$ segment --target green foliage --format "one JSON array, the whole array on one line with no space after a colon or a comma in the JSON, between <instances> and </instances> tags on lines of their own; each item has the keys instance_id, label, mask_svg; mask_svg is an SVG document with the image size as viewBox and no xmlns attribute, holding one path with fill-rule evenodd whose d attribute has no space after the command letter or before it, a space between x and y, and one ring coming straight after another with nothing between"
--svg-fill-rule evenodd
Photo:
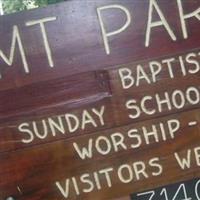
<instances>
[{"instance_id":1,"label":"green foliage","mask_svg":"<svg viewBox=\"0 0 200 200\"><path fill-rule=\"evenodd\" d=\"M0 0L2 1L2 5L4 13L6 14L30 9L42 6L47 6L45 5L61 2L66 0Z\"/></svg>"},{"instance_id":2,"label":"green foliage","mask_svg":"<svg viewBox=\"0 0 200 200\"><path fill-rule=\"evenodd\" d=\"M4 13L10 13L19 11L27 9L26 8L26 7L23 0L10 0L12 1L8 0L3 0L2 5Z\"/></svg>"},{"instance_id":3,"label":"green foliage","mask_svg":"<svg viewBox=\"0 0 200 200\"><path fill-rule=\"evenodd\" d=\"M65 0L35 0L37 5L40 6L44 6L50 4L52 4L64 1Z\"/></svg>"}]
</instances>

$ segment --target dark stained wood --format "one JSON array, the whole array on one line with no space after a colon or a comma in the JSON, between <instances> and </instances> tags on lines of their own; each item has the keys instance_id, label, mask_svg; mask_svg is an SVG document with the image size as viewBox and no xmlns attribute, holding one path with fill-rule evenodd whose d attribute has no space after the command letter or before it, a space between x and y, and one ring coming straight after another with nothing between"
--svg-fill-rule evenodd
<instances>
[{"instance_id":1,"label":"dark stained wood","mask_svg":"<svg viewBox=\"0 0 200 200\"><path fill-rule=\"evenodd\" d=\"M113 185L110 189L106 187L104 181L104 186L102 191L94 191L90 194L81 194L80 199L89 199L91 194L97 198L95 199L101 199L118 197L118 195L125 195L134 191L142 191L146 189L152 188L152 180L155 185L164 185L176 182L177 179L181 181L200 176L199 168L195 163L193 155L192 160L193 167L182 171L174 159L173 153L176 152L186 156L186 150L199 146L199 141L200 137L199 132L199 124L193 127L189 127L188 124L191 120L198 120L200 116L199 110L196 110L163 118L131 125L98 133L92 136L84 136L73 139L69 142L65 141L56 142L51 144L47 144L25 150L21 150L11 153L7 153L1 154L1 160L0 171L4 178L0 181L0 186L2 189L2 199L8 195L11 194L21 199L37 198L38 194L44 198L53 198L58 199L62 198L55 186L55 181L62 180L63 184L65 183L65 179L74 176L76 177L84 173L91 173L98 170L112 166L115 169L124 164L130 164L137 161L143 161L146 163L153 157L159 157L164 169L163 175L146 179L137 180L133 181L128 184L124 184L119 181L115 175L112 176ZM124 143L128 146L127 150L120 149L119 152L113 152L106 156L108 159L94 151L94 157L91 159L81 160L73 147L73 142L83 145L84 143L87 144L89 138L96 138L103 135L108 137L113 133L120 132L125 135L130 128L137 128L166 121L170 119L180 119L181 127L174 139L167 138L169 140L157 143L153 142L148 145L143 145L137 149L131 149L130 146L132 143L131 139L126 138ZM16 193L15 188L19 185L23 190L23 195ZM150 174L152 169L147 164L147 170ZM75 198L75 194L71 194L70 199ZM120 188L120 194L119 192L117 188Z\"/></svg>"},{"instance_id":2,"label":"dark stained wood","mask_svg":"<svg viewBox=\"0 0 200 200\"><path fill-rule=\"evenodd\" d=\"M185 106L181 109L177 109L172 104L172 109L168 111L167 106L163 106L163 112L157 112L153 115L148 115L141 112L141 116L135 119L131 119L129 116L133 111L127 109L125 105L127 100L134 99L139 103L145 95L160 94L161 98L164 98L164 92L168 91L170 96L174 90L178 89L185 92L187 88L193 86L199 89L199 79L198 75L177 78L172 80L168 78L163 78L161 75L158 83L150 85L142 85L138 87L133 87L125 91L121 89L120 79L117 74L117 69L112 71L97 73L97 76L92 73L88 73L74 76L70 79L64 80L56 80L48 82L44 82L41 87L36 84L29 86L22 87L17 90L8 90L0 94L1 98L1 109L2 111L0 129L0 152L8 151L43 143L50 142L61 139L65 139L77 136L81 134L92 133L96 131L116 126L120 126L140 121L175 113L189 110L199 108L199 104L192 105L186 101ZM63 116L67 113L76 114L80 120L81 118L81 113L86 109L90 110L93 108L101 109L101 106L105 106L105 116L104 114L105 125L98 127L89 127L84 130L78 130L74 133L58 134L54 138L51 134L43 140L36 140L31 144L24 144L20 141L26 136L18 130L19 125L25 122L30 123L33 121L37 121L39 127L42 127L41 121L44 119L47 120L49 116L54 119L58 116ZM148 105L150 109L157 108L157 104L155 98ZM9 101L10 98L16 101ZM101 76L101 80L97 78Z\"/></svg>"},{"instance_id":3,"label":"dark stained wood","mask_svg":"<svg viewBox=\"0 0 200 200\"><path fill-rule=\"evenodd\" d=\"M64 116L65 113L75 114L81 120L81 114L85 109L92 110L92 108L101 108L101 106L105 106L107 110L111 105L109 97L111 96L108 80L104 72L90 72L83 74L73 76L69 78L63 78L58 80L48 81L38 84L34 84L30 86L21 87L17 89L9 90L5 91L0 94L0 108L1 112L0 117L0 142L0 152L22 148L30 145L24 145L21 141L24 136L19 133L18 126L22 123L35 121L39 123L44 119L48 119L48 117ZM45 141L37 140L31 145L38 144L76 136L77 135L89 133L93 132L95 127L88 126L84 131L80 129L72 134L59 134L55 137L48 137ZM112 111L110 108L108 113L107 111L104 116L105 123L104 127L97 124L99 127L95 129L96 130L110 128L114 125L114 121L110 120L112 115Z\"/></svg>"},{"instance_id":4,"label":"dark stained wood","mask_svg":"<svg viewBox=\"0 0 200 200\"><path fill-rule=\"evenodd\" d=\"M162 116L196 108L199 108L199 102L195 105L191 105L185 98L186 102L183 108L178 109L173 105L172 98L172 94L177 90L181 91L185 96L187 89L191 87L195 87L199 92L200 76L200 70L195 74L189 74L188 71L186 77L181 73L180 64L177 59L180 56L184 57L190 53L196 53L198 56L198 49L197 51L185 52L186 53L156 59L152 59L139 62L121 65L114 69L108 71L110 79L111 89L113 95L112 98L113 109L116 113L115 115L118 121L126 123L139 121L153 117L157 117ZM152 115L148 115L142 111L138 118L132 119L128 118L129 114L135 114L135 110L127 109L126 104L127 101L134 99L137 103L136 105L141 108L141 100L146 96L151 96L153 99L146 103L146 105L149 110L156 109L156 113ZM127 89L123 89L121 79L119 75L119 70L123 68L130 69L135 82L133 86ZM161 72L157 75L155 84L152 79L152 75L149 68L149 62L155 61L161 64L162 68ZM170 104L172 107L170 111L165 103L162 107L162 112L158 112L158 105L155 96L157 93L162 101L165 99L165 93L166 91L169 95ZM149 84L143 79L139 81L139 86L136 86L137 74L137 69L136 71L138 65L142 66L143 71L146 73L152 84ZM170 58L176 58L174 62L172 62L173 72L174 78L170 78L169 74L169 70L167 70L167 65L162 63L161 61ZM186 70L191 70L191 64L185 63ZM200 62L200 57L197 56L197 62ZM178 98L177 102L180 103L180 98ZM120 115L116 112L120 110Z\"/></svg>"},{"instance_id":5,"label":"dark stained wood","mask_svg":"<svg viewBox=\"0 0 200 200\"><path fill-rule=\"evenodd\" d=\"M156 0L178 41L172 41L164 27L153 28L149 47L145 47L145 34L147 26L149 1L143 0L108 0L80 1L72 0L66 2L38 9L0 17L0 49L9 57L13 26L17 24L31 73L25 74L18 45L15 50L15 54L12 66L7 66L0 56L0 114L0 200L4 200L9 196L19 200L60 200L64 199L99 200L128 200L130 194L139 192L157 187L200 177L200 170L194 155L194 148L200 147L200 101L193 105L186 101L183 107L178 110L173 104L171 109L164 108L161 113L157 111L157 104L154 97L156 93L162 97L166 91L170 96L174 91L179 90L186 96L185 91L190 87L195 87L200 94L200 70L193 74L188 72L189 68L194 70L194 62L183 60L187 71L185 76L181 75L179 56L185 58L188 53L196 53L196 67L200 62L200 53L199 20L194 17L187 20L188 38L183 38L178 10L177 1ZM75 115L81 120L83 111L93 112L94 108L99 109L105 107L104 124L95 126L90 124L85 128L80 128L71 134L67 129L67 125L65 123L66 132L62 134L58 131L54 137L48 128L48 136L43 139L36 138L30 143L21 143L25 135L18 130L20 124L36 122L40 130L42 127L41 121L60 116L64 117L67 113ZM118 35L109 38L111 53L106 55L96 8L111 4L119 4L126 7L130 12L132 19L130 26L123 32ZM141 65L148 76L152 79L149 67L149 62L154 61L163 62L161 60L172 57L176 58L173 64L174 79L170 78L167 66L163 64L161 73L156 77L156 83L147 84L143 79L138 87L134 85L128 89L123 89L118 71L124 67L129 68L134 76L137 74L137 65ZM114 170L111 177L112 187L108 187L105 176L100 177L101 189L96 188L89 193L80 192L77 196L74 189L70 184L70 193L69 198L64 198L54 182L59 181L65 189L65 179L72 177L79 179L83 173L89 173L91 177L94 173L111 166ZM120 181L116 172L121 165L126 164L131 166L141 160L145 165L149 178L136 179L135 171L132 181L125 184ZM88 145L89 140L95 141L102 137L111 143L111 151L105 155L101 154L94 145L92 158L81 159L74 146L76 144L83 147ZM25 23L29 21L41 19L47 17L56 17L57 20L45 23L46 30L54 64L53 69L49 66L39 25L27 27ZM142 99L148 95L154 98L145 105L150 109L156 109L155 114L149 115L142 111L140 116L135 119L130 118L131 110L126 108L126 102L133 99L137 101L139 108ZM124 23L124 19L120 12L114 11L102 13L108 31L115 31ZM174 157L174 151L185 157L188 149L191 149L191 167L185 170L181 169ZM153 169L148 161L157 156L164 172L158 176L152 176ZM200 7L200 0L193 0L189 1L182 1L185 13L190 13ZM149 143L145 142L144 126L150 133L154 124L158 131L158 143L151 137ZM170 137L168 122L173 119L180 121L180 126L174 137ZM137 129L142 143L138 148L131 148L134 140L127 132ZM121 145L116 151L113 140L113 134L119 134L125 147ZM164 140L160 125L162 123L166 132L166 139ZM88 187L79 180L78 185L81 190ZM158 20L158 16L153 14L153 20ZM107 144L103 143L102 147L106 148ZM93 120L98 120L96 115Z\"/></svg>"},{"instance_id":6,"label":"dark stained wood","mask_svg":"<svg viewBox=\"0 0 200 200\"><path fill-rule=\"evenodd\" d=\"M106 77L106 73L99 71L101 72L90 72L86 73L49 81L45 81L41 83L36 83L31 85L5 91L0 93L0 123L10 122L13 120L18 120L23 117L27 120L34 117L38 116L43 117L48 116L53 111L54 115L60 112L63 112L63 108L68 110L78 108L82 106L87 106L88 104L95 103L104 99L112 95L109 86L108 78Z\"/></svg>"},{"instance_id":7,"label":"dark stained wood","mask_svg":"<svg viewBox=\"0 0 200 200\"><path fill-rule=\"evenodd\" d=\"M40 83L9 90L2 91L0 95L0 107L1 111L0 120L0 139L0 152L14 150L20 148L57 140L77 136L81 134L92 133L96 131L116 126L120 126L139 121L167 115L192 109L199 108L199 103L193 105L186 100L184 107L180 109L174 107L171 96L174 91L179 90L186 96L186 90L190 87L195 87L199 91L199 72L195 74L189 74L182 76L180 68L180 63L174 62L174 78L169 78L169 72L166 65L162 65L162 70L159 75L156 83L148 84L143 79L138 87L134 85L129 89L123 89L119 74L119 70L125 67L131 70L134 78L136 79L136 67L139 65L143 66L143 69L148 76L151 77L149 67L150 60L126 65L119 66L112 70L105 71L89 72L72 76L68 78L57 79L52 81L45 81ZM41 120L62 115L66 113L73 113L81 118L81 112L85 109L90 109L96 107L100 108L101 106L105 106L105 126L89 128L83 131L79 130L72 134L58 134L56 137L50 136L43 140L36 140L31 144L22 144L21 140L25 136L18 129L19 125L24 122L32 123L32 121L41 122ZM148 103L148 109L156 108L157 112L153 115L148 115L142 112L140 117L132 120L129 116L133 111L127 109L125 105L128 100L135 99L139 107L142 98L147 95L152 96L153 100ZM155 98L155 94L159 94L163 100L165 91L169 93L172 108L170 111L165 104L162 112L158 112L157 104ZM179 56L183 57L191 52L186 53L173 56L178 58ZM186 64L186 70L192 69L192 64ZM169 57L164 57L156 61L161 63L161 61ZM194 51L197 55L199 51ZM200 60L197 56L196 61ZM40 122L40 127L42 126Z\"/></svg>"},{"instance_id":8,"label":"dark stained wood","mask_svg":"<svg viewBox=\"0 0 200 200\"><path fill-rule=\"evenodd\" d=\"M1 72L3 77L0 82L1 86L0 89L3 90L10 88L15 88L23 85L62 77L83 72L111 68L116 65L128 63L141 60L180 53L192 49L198 48L200 44L199 33L199 22L195 17L187 21L188 32L189 36L188 39L183 39L180 23L178 9L176 1L159 0L158 2L168 22L177 36L177 42L172 41L166 30L162 27L158 27L152 31L150 46L145 49L145 35L148 17L148 3L144 0L138 1L122 0L80 1L71 1L56 5L48 6L48 7L1 17L0 20L1 27L0 32L1 43L0 47L7 55L9 54L13 25L18 25L21 35L30 68L30 74L26 75L23 69L19 52L17 50L13 66L9 67L0 59ZM111 4L121 4L129 9L133 19L131 25L127 30L110 40L110 45L112 50L110 55L106 55L103 43L99 21L98 20L96 8ZM24 26L26 22L32 20L36 20L47 17L53 17L57 17L56 21L46 23L46 30L48 35L48 39L52 50L52 55L55 65L53 69L49 67L42 39L42 35L38 25L29 27ZM113 14L104 14L107 25L112 31L121 27L124 21L120 11ZM184 12L189 13L197 9L200 5L199 0L192 0L190 1L183 1Z\"/></svg>"},{"instance_id":9,"label":"dark stained wood","mask_svg":"<svg viewBox=\"0 0 200 200\"><path fill-rule=\"evenodd\" d=\"M116 200L130 200L130 199L129 195L128 197L124 197L115 199Z\"/></svg>"}]
</instances>

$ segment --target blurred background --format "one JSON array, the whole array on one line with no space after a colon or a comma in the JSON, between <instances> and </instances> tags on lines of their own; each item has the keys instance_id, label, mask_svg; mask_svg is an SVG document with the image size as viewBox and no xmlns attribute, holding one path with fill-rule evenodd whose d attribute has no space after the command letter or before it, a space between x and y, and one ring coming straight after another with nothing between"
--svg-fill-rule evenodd
<instances>
[{"instance_id":1,"label":"blurred background","mask_svg":"<svg viewBox=\"0 0 200 200\"><path fill-rule=\"evenodd\" d=\"M48 4L52 4L60 2L66 1L68 0L0 0L0 15L8 14L21 11L24 10L32 9L48 5Z\"/></svg>"}]
</instances>

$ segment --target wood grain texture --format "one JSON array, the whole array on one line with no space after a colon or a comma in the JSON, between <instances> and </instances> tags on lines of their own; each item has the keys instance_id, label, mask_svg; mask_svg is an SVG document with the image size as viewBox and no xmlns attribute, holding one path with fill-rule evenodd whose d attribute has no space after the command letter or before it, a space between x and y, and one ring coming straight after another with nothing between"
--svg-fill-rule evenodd
<instances>
[{"instance_id":1,"label":"wood grain texture","mask_svg":"<svg viewBox=\"0 0 200 200\"><path fill-rule=\"evenodd\" d=\"M192 159L193 167L183 171L174 160L173 152L176 152L185 155L187 149L191 149L199 146L199 125L192 127L187 126L189 121L199 119L199 110L196 110L159 119L144 122L102 132L102 131L92 136L84 136L73 139L69 141L60 141L49 144L41 145L41 146L13 152L1 154L1 162L0 171L4 178L1 179L0 186L2 188L2 192L1 196L4 198L10 193L20 199L40 199L42 195L45 198L62 198L62 197L57 190L56 192L55 181L62 180L64 185L65 179L73 176L77 177L84 173L91 173L110 166L117 168L121 165L126 163L130 164L137 161L143 161L146 163L153 157L159 157L165 169L164 174L160 176L147 179L136 180L132 181L128 184L123 184L117 179L116 174L112 177L113 188L107 188L105 184L102 192L96 190L88 194L81 194L80 199L87 199L95 195L95 199L109 198L118 197L118 195L125 195L134 191L139 191L152 188L152 184L161 186L175 182L177 180L185 180L200 176L199 168L195 163L194 156ZM140 148L133 149L131 148L132 140L126 136L128 130L132 128L136 128L140 129L143 125L147 126L154 124L176 118L181 121L181 127L174 139L168 138L167 142L162 141L158 143L152 142L148 145L142 144ZM83 145L88 143L89 138L96 138L103 135L109 138L111 133L121 132L125 137L125 143L127 146L127 150L121 149L117 152L113 151L105 157L94 150L92 159L81 160L80 158L73 148L73 142ZM14 190L19 184L23 189L23 194L22 196ZM72 192L70 199L76 199L76 195ZM150 174L152 168L147 166L147 170ZM116 189L120 187L120 192ZM100 180L105 182L105 179ZM40 196L37 197L39 192Z\"/></svg>"},{"instance_id":2,"label":"wood grain texture","mask_svg":"<svg viewBox=\"0 0 200 200\"><path fill-rule=\"evenodd\" d=\"M61 139L66 139L77 136L81 134L93 133L97 131L116 126L122 126L127 124L159 117L166 116L172 114L199 108L199 102L192 104L186 100L184 106L179 109L174 106L172 102L172 96L173 92L178 90L184 93L185 99L187 89L194 86L200 93L199 82L199 72L195 74L188 74L185 76L180 76L180 70L176 61L174 64L174 79L170 78L165 65L161 66L164 70L160 73L156 83L148 84L143 80L137 88L135 85L125 91L122 87L121 80L119 76L119 68L128 67L136 77L136 65L144 65L143 69L147 71L150 78L150 73L148 67L148 61L119 66L111 70L94 72L89 72L72 76L69 78L58 79L51 81L45 81L41 84L35 84L1 92L0 97L1 97L0 106L1 109L0 122L0 152L9 151L53 141ZM67 125L65 125L67 134L62 134L58 133L54 138L51 133L45 140L36 140L31 144L24 144L20 141L26 136L18 130L19 125L25 122L31 124L34 120L38 125L39 129L43 130L42 125L42 120L46 120L50 117L55 120L58 115L63 117L67 113L75 114L81 120L81 113L85 110L92 110L92 108L101 108L101 106L105 106L105 126L89 127L84 130L79 129L72 134L69 133ZM148 110L156 109L155 114L151 115L141 112L140 116L134 119L130 119L129 115L136 112L128 109L125 105L127 101L133 99L138 102L136 106L141 107L140 103L143 98L152 95L152 100L147 103ZM159 94L161 99L165 99L165 92L168 92L171 106L170 110L165 103L162 107L162 112L158 112L158 104L156 101L155 94ZM178 97L176 102L180 103L180 97ZM162 58L167 60L167 57ZM14 99L15 101L9 101Z\"/></svg>"},{"instance_id":3,"label":"wood grain texture","mask_svg":"<svg viewBox=\"0 0 200 200\"><path fill-rule=\"evenodd\" d=\"M128 197L124 197L115 199L116 200L130 200L130 199L129 195Z\"/></svg>"},{"instance_id":4,"label":"wood grain texture","mask_svg":"<svg viewBox=\"0 0 200 200\"><path fill-rule=\"evenodd\" d=\"M139 1L120 0L80 1L73 1L66 2L48 7L1 17L0 22L2 28L0 29L1 49L8 55L11 41L13 25L18 25L21 35L30 68L30 74L26 75L23 69L19 52L17 50L13 67L8 67L1 59L1 72L3 77L1 81L1 90L19 87L23 85L62 77L83 72L99 70L111 68L116 65L128 63L141 60L180 53L192 49L198 48L200 43L199 34L199 23L195 17L187 21L187 25L189 32L189 36L187 40L183 39L180 23L178 9L176 1L171 1L159 0L159 4L168 22L178 38L177 42L172 41L166 31L163 27L157 28L152 32L150 47L145 48L145 35L148 17L148 10L149 4L145 0ZM112 52L110 56L106 55L104 48L99 21L98 20L96 8L110 4L119 4L128 8L132 16L133 20L129 28L118 36L112 38L110 42ZM47 17L53 17L57 17L56 21L46 23L46 29L55 65L51 70L48 64L39 26L26 27L25 23L31 20L35 20ZM106 11L105 16L106 24L112 31L120 27L124 22L121 12L114 12L114 14L110 14ZM185 1L183 6L186 13L192 12L198 8L200 3L198 0Z\"/></svg>"},{"instance_id":5,"label":"wood grain texture","mask_svg":"<svg viewBox=\"0 0 200 200\"><path fill-rule=\"evenodd\" d=\"M200 71L189 73L197 67L200 62L199 47L200 43L198 19L194 17L187 21L188 39L183 38L178 10L176 1L157 0L158 3L178 40L173 42L163 27L157 27L152 30L149 48L145 47L145 35L148 18L148 1L144 0L110 0L80 1L72 0L67 2L30 11L0 17L0 49L9 56L13 24L18 26L31 74L25 74L21 60L19 48L16 48L13 65L9 67L0 58L0 73L2 77L0 81L0 200L5 200L9 195L18 200L47 200L76 199L86 200L129 199L129 194L199 177L200 173L197 157L193 149L200 147L200 102L193 104L186 101L183 107L178 110L173 104L170 110L164 105L162 112L158 112L157 104L154 97L156 93L162 97L166 91L171 96L174 91L180 90L187 97L186 90L190 87L195 87L200 95ZM43 139L34 137L34 141L26 144L22 142L26 135L19 131L19 125L26 122L31 126L33 122L38 123L38 127L42 131L42 120L55 119L60 115L64 121L64 117L67 113L77 116L80 121L85 110L92 114L94 108L99 109L105 106L104 125L100 125L96 114L93 118L97 126L89 124L86 128L80 128L73 132L69 133L69 127L65 124L65 133L56 132L56 137L51 133L48 126L48 135ZM112 4L119 4L126 7L131 13L132 21L127 30L109 39L111 54L106 55L97 14L97 7ZM118 71L124 67L129 68L135 77L137 73L137 66L140 65L152 81L149 65L151 61L163 62L161 60L172 57L176 59L173 63L174 78L169 78L169 71L166 65L162 64L162 70L156 78L156 82L148 84L145 80L141 80L139 86L134 85L128 89L123 89ZM56 20L45 24L54 63L54 67L50 69L39 26L24 26L27 21L56 16ZM118 170L123 165L133 166L137 162L144 162L148 179L143 176L138 181L135 170L133 172L133 180L126 184L119 181ZM145 105L150 109L157 109L154 114L148 115L142 111L140 116L134 119L129 118L133 111L126 108L126 101L133 99L137 101L139 108L142 99L147 95L152 97L152 101ZM125 22L120 12L106 12L102 15L106 20L106 26L110 32L117 29ZM95 188L89 193L83 192L87 185L80 181L83 173L89 174L94 182L94 173L98 173L101 189ZM69 198L64 198L55 183L59 181L64 189L66 179L73 177L77 180L81 194L77 195L70 178ZM82 147L87 145L90 140L94 141L92 158L81 159L74 146L75 143ZM174 151L183 156L187 155L188 148L191 152L191 168L182 170L174 157ZM100 154L94 142L103 137L111 145L111 149L106 155ZM200 0L183 1L184 12L189 13L200 7ZM163 173L159 176L152 176L155 169L149 163L153 157L159 158L159 162L163 167ZM112 187L108 187L107 180L99 171L107 168L113 168L111 179ZM169 120L178 120L180 126L174 136L170 135ZM132 148L136 141L129 134L129 130L137 130L142 143L136 148ZM157 129L158 143L152 135L148 143L144 131L145 127L150 133L154 125ZM113 140L115 134L119 134L124 143L117 148ZM187 74L181 74L179 59L182 55ZM184 58L190 53L196 54L195 63ZM161 123L166 131L165 140L161 129ZM104 152L107 147L104 142L102 146ZM158 19L157 15L153 16L154 21ZM190 126L190 122L197 123ZM194 93L190 98L195 98Z\"/></svg>"}]
</instances>

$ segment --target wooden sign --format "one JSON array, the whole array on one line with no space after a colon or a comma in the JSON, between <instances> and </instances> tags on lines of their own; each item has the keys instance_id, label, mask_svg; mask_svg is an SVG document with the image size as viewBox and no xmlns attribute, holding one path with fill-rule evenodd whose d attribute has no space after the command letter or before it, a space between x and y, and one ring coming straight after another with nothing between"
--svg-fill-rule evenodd
<instances>
[{"instance_id":1,"label":"wooden sign","mask_svg":"<svg viewBox=\"0 0 200 200\"><path fill-rule=\"evenodd\" d=\"M0 17L0 157L0 200L12 199L23 200L56 200L61 199L102 200L155 199L164 198L168 200L183 200L200 199L199 187L200 167L200 39L200 0L187 1L181 0L168 1L162 0L111 0L77 1L73 0L43 8Z\"/></svg>"}]
</instances>

